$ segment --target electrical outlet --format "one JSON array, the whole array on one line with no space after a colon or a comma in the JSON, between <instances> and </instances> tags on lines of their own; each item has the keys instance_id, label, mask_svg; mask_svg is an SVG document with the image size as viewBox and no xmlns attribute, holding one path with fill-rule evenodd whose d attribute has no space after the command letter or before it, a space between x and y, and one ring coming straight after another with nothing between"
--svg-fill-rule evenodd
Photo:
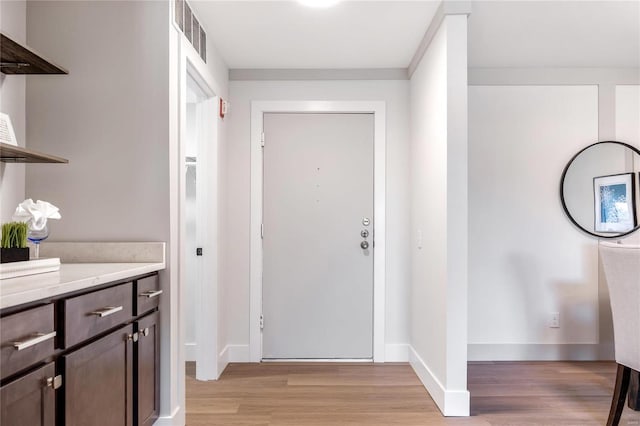
<instances>
[{"instance_id":1,"label":"electrical outlet","mask_svg":"<svg viewBox=\"0 0 640 426\"><path fill-rule=\"evenodd\" d=\"M552 328L560 328L560 316L559 312L550 312L549 321L549 327Z\"/></svg>"}]
</instances>

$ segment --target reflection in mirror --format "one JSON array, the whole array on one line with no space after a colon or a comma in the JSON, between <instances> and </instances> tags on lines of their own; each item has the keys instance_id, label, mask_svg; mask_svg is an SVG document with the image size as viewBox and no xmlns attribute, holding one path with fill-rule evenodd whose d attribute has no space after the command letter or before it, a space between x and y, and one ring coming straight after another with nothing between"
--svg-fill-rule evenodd
<instances>
[{"instance_id":1,"label":"reflection in mirror","mask_svg":"<svg viewBox=\"0 0 640 426\"><path fill-rule=\"evenodd\" d=\"M614 238L629 234L638 228L637 216L640 209L640 152L636 147L620 142L608 141L594 144L579 152L567 165L563 174L561 185L561 197L565 211L574 224L591 235L603 238Z\"/></svg>"}]
</instances>

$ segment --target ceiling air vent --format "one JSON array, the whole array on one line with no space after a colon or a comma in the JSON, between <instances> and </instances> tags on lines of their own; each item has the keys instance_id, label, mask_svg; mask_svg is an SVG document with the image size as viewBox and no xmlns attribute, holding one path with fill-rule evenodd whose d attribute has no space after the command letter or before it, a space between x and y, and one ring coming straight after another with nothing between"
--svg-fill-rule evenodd
<instances>
[{"instance_id":1,"label":"ceiling air vent","mask_svg":"<svg viewBox=\"0 0 640 426\"><path fill-rule=\"evenodd\" d=\"M174 19L177 26L198 53L206 64L206 34L199 21L196 17L188 2L185 0L174 0Z\"/></svg>"}]
</instances>

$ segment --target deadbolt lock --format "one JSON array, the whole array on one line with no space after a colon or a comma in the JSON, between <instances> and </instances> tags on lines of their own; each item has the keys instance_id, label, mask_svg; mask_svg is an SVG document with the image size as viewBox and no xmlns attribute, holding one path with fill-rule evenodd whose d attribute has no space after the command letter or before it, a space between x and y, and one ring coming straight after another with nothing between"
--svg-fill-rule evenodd
<instances>
[{"instance_id":1,"label":"deadbolt lock","mask_svg":"<svg viewBox=\"0 0 640 426\"><path fill-rule=\"evenodd\" d=\"M369 226L370 224L370 219L368 217L364 217L362 220L362 224L365 226Z\"/></svg>"},{"instance_id":2,"label":"deadbolt lock","mask_svg":"<svg viewBox=\"0 0 640 426\"><path fill-rule=\"evenodd\" d=\"M360 234L362 238L367 238L369 235L369 231L365 229L366 230L362 230Z\"/></svg>"}]
</instances>

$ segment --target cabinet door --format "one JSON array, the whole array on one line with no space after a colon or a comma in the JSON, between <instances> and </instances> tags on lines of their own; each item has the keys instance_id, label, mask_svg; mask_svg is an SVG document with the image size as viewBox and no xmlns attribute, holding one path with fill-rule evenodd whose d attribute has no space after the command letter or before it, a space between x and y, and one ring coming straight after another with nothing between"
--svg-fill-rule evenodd
<instances>
[{"instance_id":1,"label":"cabinet door","mask_svg":"<svg viewBox=\"0 0 640 426\"><path fill-rule=\"evenodd\" d=\"M133 382L133 343L131 339L133 335L133 325L128 325L86 346L63 357L65 367L65 426L132 426L133 412L132 386Z\"/></svg>"},{"instance_id":2,"label":"cabinet door","mask_svg":"<svg viewBox=\"0 0 640 426\"><path fill-rule=\"evenodd\" d=\"M0 388L0 403L1 409L0 422L1 426L55 426L55 401L54 380L55 372L54 363L49 363L43 367L20 378Z\"/></svg>"},{"instance_id":3,"label":"cabinet door","mask_svg":"<svg viewBox=\"0 0 640 426\"><path fill-rule=\"evenodd\" d=\"M139 426L151 426L158 417L159 411L159 324L159 315L157 311L146 316L138 321L138 341L136 345L137 387L137 413L136 415Z\"/></svg>"}]
</instances>

